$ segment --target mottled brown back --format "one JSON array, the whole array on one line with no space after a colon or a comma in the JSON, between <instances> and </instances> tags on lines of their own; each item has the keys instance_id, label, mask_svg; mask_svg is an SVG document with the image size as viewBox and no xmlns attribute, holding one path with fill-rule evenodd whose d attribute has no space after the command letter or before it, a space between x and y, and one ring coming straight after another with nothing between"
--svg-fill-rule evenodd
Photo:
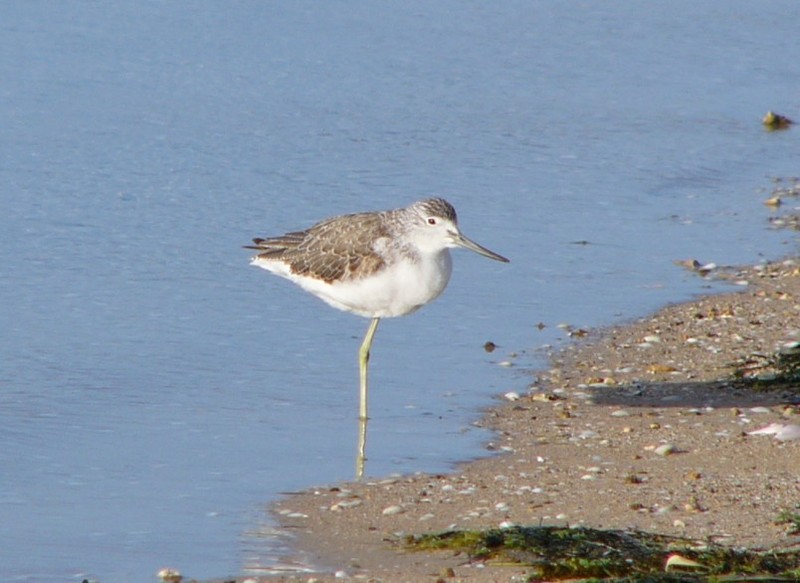
<instances>
[{"instance_id":1,"label":"mottled brown back","mask_svg":"<svg viewBox=\"0 0 800 583\"><path fill-rule=\"evenodd\" d=\"M291 232L279 237L253 240L255 245L250 247L261 251L256 257L271 261L281 261L287 264L293 274L317 278L328 283L352 280L378 271L386 265L384 259L375 249L376 240L390 238L391 234L382 218L385 213L361 213L330 218L304 231Z\"/></svg>"}]
</instances>

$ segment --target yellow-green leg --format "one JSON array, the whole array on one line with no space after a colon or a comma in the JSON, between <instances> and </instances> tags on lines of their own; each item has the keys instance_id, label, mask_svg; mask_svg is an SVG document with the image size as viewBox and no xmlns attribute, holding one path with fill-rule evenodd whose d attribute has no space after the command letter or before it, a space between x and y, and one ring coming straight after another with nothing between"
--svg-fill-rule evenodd
<instances>
[{"instance_id":1,"label":"yellow-green leg","mask_svg":"<svg viewBox=\"0 0 800 583\"><path fill-rule=\"evenodd\" d=\"M358 453L356 468L356 477L360 479L363 475L366 458L366 444L368 413L368 365L371 346L380 318L373 318L368 329L361 346L359 352L360 394L360 400L359 419L360 423Z\"/></svg>"},{"instance_id":2,"label":"yellow-green leg","mask_svg":"<svg viewBox=\"0 0 800 583\"><path fill-rule=\"evenodd\" d=\"M380 318L373 318L368 329L359 351L360 390L360 407L359 418L362 420L368 420L368 364L370 356L370 351L373 340Z\"/></svg>"}]
</instances>

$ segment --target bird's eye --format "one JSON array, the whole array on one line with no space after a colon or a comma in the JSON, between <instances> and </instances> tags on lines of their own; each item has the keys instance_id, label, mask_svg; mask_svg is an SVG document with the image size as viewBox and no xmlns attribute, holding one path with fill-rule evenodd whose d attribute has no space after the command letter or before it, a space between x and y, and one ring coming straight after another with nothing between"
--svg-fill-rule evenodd
<instances>
[{"instance_id":1,"label":"bird's eye","mask_svg":"<svg viewBox=\"0 0 800 583\"><path fill-rule=\"evenodd\" d=\"M431 217L427 219L428 224L431 225L435 225L437 224L437 220L435 218Z\"/></svg>"}]
</instances>

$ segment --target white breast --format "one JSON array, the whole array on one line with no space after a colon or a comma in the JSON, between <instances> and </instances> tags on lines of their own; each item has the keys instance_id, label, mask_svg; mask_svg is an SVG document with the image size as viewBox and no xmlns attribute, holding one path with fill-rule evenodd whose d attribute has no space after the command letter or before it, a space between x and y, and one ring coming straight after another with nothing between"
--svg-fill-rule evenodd
<instances>
[{"instance_id":1,"label":"white breast","mask_svg":"<svg viewBox=\"0 0 800 583\"><path fill-rule=\"evenodd\" d=\"M366 317L393 317L405 315L414 311L438 297L447 286L452 270L452 260L448 250L444 249L436 253L422 255L418 261L403 259L368 277L342 282L329 283L309 277L299 277L289 272L285 267L274 262L255 261L252 263L289 279L334 307Z\"/></svg>"}]
</instances>

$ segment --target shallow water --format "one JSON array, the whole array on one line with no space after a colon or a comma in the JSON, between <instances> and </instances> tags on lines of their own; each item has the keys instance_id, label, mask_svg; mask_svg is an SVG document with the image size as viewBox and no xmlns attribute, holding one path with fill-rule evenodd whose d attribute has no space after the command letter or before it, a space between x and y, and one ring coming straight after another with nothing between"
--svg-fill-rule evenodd
<instances>
[{"instance_id":1,"label":"shallow water","mask_svg":"<svg viewBox=\"0 0 800 583\"><path fill-rule=\"evenodd\" d=\"M250 534L269 524L263 506L281 492L352 477L357 431L357 348L368 322L334 310L248 263L247 240L307 226L329 214L397 207L435 193L452 200L466 235L511 259L507 266L456 251L454 276L444 297L412 316L382 323L373 350L368 474L445 470L455 461L475 456L489 435L470 425L496 393L527 388L528 369L541 364L539 347L565 341L557 325L602 326L708 290L707 283L674 267L672 260L692 257L721 264L753 261L797 251L792 235L767 230L769 176L797 175L797 131L766 133L758 122L768 108L796 117L796 85L800 64L791 2L697 2L683 5L502 3L447 3L193 3L191 11L172 3L7 3L0 5L0 109L6 138L0 142L2 368L0 372L0 579L7 581L142 581L169 564L196 578L228 575L271 562L280 549ZM496 366L512 352L521 353L511 369ZM501 347L490 355L481 349L487 339Z\"/></svg>"}]
</instances>

